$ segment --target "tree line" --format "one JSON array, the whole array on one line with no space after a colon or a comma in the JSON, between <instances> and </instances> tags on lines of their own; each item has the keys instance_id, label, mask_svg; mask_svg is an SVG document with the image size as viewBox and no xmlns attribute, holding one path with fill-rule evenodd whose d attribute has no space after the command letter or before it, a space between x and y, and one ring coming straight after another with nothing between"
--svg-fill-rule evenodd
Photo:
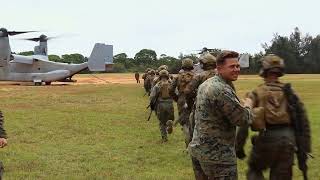
<instances>
[{"instance_id":1,"label":"tree line","mask_svg":"<svg viewBox=\"0 0 320 180\"><path fill-rule=\"evenodd\" d=\"M263 51L250 55L250 67L242 70L244 73L251 74L255 74L259 72L261 65L260 58L266 54L274 53L284 59L286 67L286 73L320 73L320 35L313 37L308 34L303 35L297 26L289 36L282 36L276 33L270 42L262 44ZM151 49L141 49L132 59L125 53L120 53L114 56L114 61L113 72L136 72L134 71L143 72L147 68L156 68L164 64L168 66L170 73L177 73L180 69L182 59L188 57L192 59L197 63L199 55L197 54L181 54L177 57L169 56L165 54L161 54L159 57L155 51ZM49 55L49 60L57 62L70 63L81 63L86 62L88 58L80 54L74 53L76 54L66 54L61 56L53 55ZM216 55L222 50L218 49L214 49L211 53ZM18 54L29 55L33 53L31 50L27 52L20 53Z\"/></svg>"}]
</instances>

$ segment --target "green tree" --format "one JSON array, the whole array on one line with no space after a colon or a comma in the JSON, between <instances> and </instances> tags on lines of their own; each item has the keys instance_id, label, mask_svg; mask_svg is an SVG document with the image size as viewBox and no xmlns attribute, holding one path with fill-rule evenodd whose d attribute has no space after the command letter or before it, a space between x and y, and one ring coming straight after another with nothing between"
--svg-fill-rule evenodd
<instances>
[{"instance_id":1,"label":"green tree","mask_svg":"<svg viewBox=\"0 0 320 180\"><path fill-rule=\"evenodd\" d=\"M114 63L120 63L125 64L127 60L128 57L126 53L122 53L115 55L113 59L114 61Z\"/></svg>"},{"instance_id":2,"label":"green tree","mask_svg":"<svg viewBox=\"0 0 320 180\"><path fill-rule=\"evenodd\" d=\"M48 55L49 60L51 61L58 62L62 62L60 57L57 55Z\"/></svg>"},{"instance_id":3,"label":"green tree","mask_svg":"<svg viewBox=\"0 0 320 180\"><path fill-rule=\"evenodd\" d=\"M78 64L86 62L86 58L83 55L76 53L72 54L68 54L62 55L62 59L63 59L62 61L66 63L71 63Z\"/></svg>"},{"instance_id":4,"label":"green tree","mask_svg":"<svg viewBox=\"0 0 320 180\"><path fill-rule=\"evenodd\" d=\"M155 51L150 49L144 49L140 50L135 56L134 59L134 63L137 65L142 65L140 64L147 65L152 65L156 62L157 58L157 55Z\"/></svg>"},{"instance_id":5,"label":"green tree","mask_svg":"<svg viewBox=\"0 0 320 180\"><path fill-rule=\"evenodd\" d=\"M32 51L26 51L18 53L18 55L30 56L34 54L34 52Z\"/></svg>"},{"instance_id":6,"label":"green tree","mask_svg":"<svg viewBox=\"0 0 320 180\"><path fill-rule=\"evenodd\" d=\"M314 38L308 46L308 51L306 55L305 54L305 59L304 59L306 64L305 67L307 69L311 72L309 73L320 73L320 35L318 35L318 36Z\"/></svg>"}]
</instances>

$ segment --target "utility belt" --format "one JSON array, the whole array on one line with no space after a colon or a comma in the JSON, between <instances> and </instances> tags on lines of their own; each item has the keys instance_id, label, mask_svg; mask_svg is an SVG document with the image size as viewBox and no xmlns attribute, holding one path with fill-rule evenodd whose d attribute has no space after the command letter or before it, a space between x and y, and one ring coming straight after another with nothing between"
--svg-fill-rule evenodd
<instances>
[{"instance_id":1,"label":"utility belt","mask_svg":"<svg viewBox=\"0 0 320 180\"><path fill-rule=\"evenodd\" d=\"M289 124L267 124L265 130L259 132L259 137L265 141L269 141L286 140L284 139L288 140L293 143L295 142L295 136L293 127Z\"/></svg>"},{"instance_id":2,"label":"utility belt","mask_svg":"<svg viewBox=\"0 0 320 180\"><path fill-rule=\"evenodd\" d=\"M283 124L272 124L266 123L266 130L273 130L278 129L291 128L291 125L287 123Z\"/></svg>"},{"instance_id":3,"label":"utility belt","mask_svg":"<svg viewBox=\"0 0 320 180\"><path fill-rule=\"evenodd\" d=\"M167 97L169 98L160 98L159 97L158 102L165 102L172 103L173 101L171 97Z\"/></svg>"}]
</instances>

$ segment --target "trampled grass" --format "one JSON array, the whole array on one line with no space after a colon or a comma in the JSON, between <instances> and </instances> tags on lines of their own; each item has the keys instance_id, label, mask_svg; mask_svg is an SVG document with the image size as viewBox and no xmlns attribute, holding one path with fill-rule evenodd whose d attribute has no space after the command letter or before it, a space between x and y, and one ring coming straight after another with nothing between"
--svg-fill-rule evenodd
<instances>
[{"instance_id":1,"label":"trampled grass","mask_svg":"<svg viewBox=\"0 0 320 180\"><path fill-rule=\"evenodd\" d=\"M186 152L180 127L176 127L173 134L169 138L169 142L164 144L160 142L160 136L157 119L153 114L150 123L146 121L149 112L145 109L149 98L143 96L144 92L141 84L86 84L84 85L47 86L38 87L34 86L12 86L5 85L0 88L0 95L1 101L0 108L3 112L5 117L5 127L9 136L8 147L0 150L0 158L5 166L5 174L4 179L175 179L193 179L193 173L189 157ZM320 75L289 75L283 80L291 82L296 91L304 101L311 121L313 142L313 154L316 158L309 161L309 173L310 179L318 179L320 175L318 158L320 153L320 129L318 121L320 117ZM247 91L263 81L257 76L244 76L235 84L240 97ZM238 161L239 179L245 179L246 161ZM294 166L294 179L301 179L301 172ZM250 152L250 142L246 147L246 154ZM118 78L120 75L109 75ZM99 77L110 76L108 75L99 75Z\"/></svg>"}]
</instances>

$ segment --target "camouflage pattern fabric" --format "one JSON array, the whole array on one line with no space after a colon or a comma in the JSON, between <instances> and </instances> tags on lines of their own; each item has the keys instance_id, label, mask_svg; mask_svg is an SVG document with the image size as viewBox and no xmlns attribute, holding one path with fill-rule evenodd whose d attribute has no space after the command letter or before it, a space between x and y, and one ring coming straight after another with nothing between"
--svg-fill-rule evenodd
<instances>
[{"instance_id":1,"label":"camouflage pattern fabric","mask_svg":"<svg viewBox=\"0 0 320 180\"><path fill-rule=\"evenodd\" d=\"M242 106L236 95L231 82L226 82L219 74L209 79L199 86L196 100L195 121L195 127L192 140L189 145L189 151L191 155L201 162L209 162L217 164L225 164L232 165L236 164L236 157L234 145L235 143L236 126L248 125L251 121L252 115L249 108Z\"/></svg>"},{"instance_id":2,"label":"camouflage pattern fabric","mask_svg":"<svg viewBox=\"0 0 320 180\"><path fill-rule=\"evenodd\" d=\"M150 95L152 87L152 84L155 77L155 75L148 75L146 81L145 87L146 91L148 94L149 95Z\"/></svg>"},{"instance_id":3,"label":"camouflage pattern fabric","mask_svg":"<svg viewBox=\"0 0 320 180\"><path fill-rule=\"evenodd\" d=\"M198 180L237 180L237 165L221 164L217 164L209 162L200 162L196 159L192 157L191 156L193 168L195 175L195 179Z\"/></svg>"},{"instance_id":4,"label":"camouflage pattern fabric","mask_svg":"<svg viewBox=\"0 0 320 180\"><path fill-rule=\"evenodd\" d=\"M155 76L151 84L151 90L160 80L160 76L159 75L155 75Z\"/></svg>"},{"instance_id":5,"label":"camouflage pattern fabric","mask_svg":"<svg viewBox=\"0 0 320 180\"><path fill-rule=\"evenodd\" d=\"M151 89L152 88L160 81L160 78L157 74L153 80L152 85ZM171 76L173 75L169 75L169 78L168 80L171 84L172 82Z\"/></svg>"},{"instance_id":6,"label":"camouflage pattern fabric","mask_svg":"<svg viewBox=\"0 0 320 180\"><path fill-rule=\"evenodd\" d=\"M146 73L142 75L142 79L144 80L144 88L146 93L148 93L149 89L147 84L147 80L149 75Z\"/></svg>"},{"instance_id":7,"label":"camouflage pattern fabric","mask_svg":"<svg viewBox=\"0 0 320 180\"><path fill-rule=\"evenodd\" d=\"M197 74L187 86L185 90L185 92L186 96L189 101L188 105L189 104L192 104L192 106L189 118L189 122L190 126L189 127L190 135L190 139L192 139L193 132L195 123L194 120L194 115L195 107L194 102L197 92L199 86L206 80L212 77L216 74L216 71L214 69L210 69L202 72L199 74Z\"/></svg>"},{"instance_id":8,"label":"camouflage pattern fabric","mask_svg":"<svg viewBox=\"0 0 320 180\"><path fill-rule=\"evenodd\" d=\"M190 83L194 74L192 71L185 70L181 73L179 73L177 77L175 77L170 87L170 94L177 103L178 112L179 116L178 121L182 127L182 130L184 134L185 138L185 143L187 147L191 139L189 119L189 118L192 106L192 104L189 104L184 91L188 83ZM179 94L176 94L176 89L177 89ZM190 78L190 80L187 79Z\"/></svg>"},{"instance_id":9,"label":"camouflage pattern fabric","mask_svg":"<svg viewBox=\"0 0 320 180\"><path fill-rule=\"evenodd\" d=\"M290 128L285 129L267 130L265 133L253 138L252 142L253 144L252 150L248 161L249 169L247 173L247 179L252 180L264 180L263 171L270 168L270 180L279 180L277 179L286 180L292 180L292 168L294 160L294 151L295 147L294 142L294 131ZM278 136L283 135L285 136Z\"/></svg>"},{"instance_id":10,"label":"camouflage pattern fabric","mask_svg":"<svg viewBox=\"0 0 320 180\"><path fill-rule=\"evenodd\" d=\"M150 101L153 101L155 97L156 98L158 97L156 108L156 114L159 121L160 134L161 134L162 139L166 141L167 139L167 121L170 120L174 120L174 113L173 100L170 98L163 99L159 97L161 87L161 80L155 85L151 92L150 97Z\"/></svg>"},{"instance_id":11,"label":"camouflage pattern fabric","mask_svg":"<svg viewBox=\"0 0 320 180\"><path fill-rule=\"evenodd\" d=\"M247 179L252 180L257 180L264 179L263 175L263 171L270 168L270 180L285 179L292 179L292 169L294 157L295 147L295 133L293 128L290 124L271 124L267 123L266 130L260 131L258 136L252 137L252 142L253 146L250 155L248 163L249 167L247 174ZM244 148L249 132L248 127L240 127L237 132L236 141L236 149L238 158L242 158L245 156L244 152ZM248 97L252 99L253 103L253 108L258 107L263 107L265 103L261 103L261 93L257 90L264 86L268 86L279 87L284 84L277 82L275 83L267 83L258 86L258 88L253 90L252 92L248 93ZM310 131L309 122L305 116L304 124L305 122L304 128L307 136L310 138ZM311 145L310 141L306 140L305 143L305 150L310 153L311 150ZM264 120L267 122L275 122L277 121ZM303 108L303 103L299 103ZM278 122L283 122L283 120L279 120ZM267 91L265 94L269 94Z\"/></svg>"},{"instance_id":12,"label":"camouflage pattern fabric","mask_svg":"<svg viewBox=\"0 0 320 180\"><path fill-rule=\"evenodd\" d=\"M140 75L137 71L135 74L135 78L137 83L140 83L140 78L139 80L140 76Z\"/></svg>"},{"instance_id":13,"label":"camouflage pattern fabric","mask_svg":"<svg viewBox=\"0 0 320 180\"><path fill-rule=\"evenodd\" d=\"M186 96L189 98L194 99L196 96L197 90L200 85L201 84L206 80L212 77L216 74L216 72L213 68L212 70L204 71L199 74L197 74L187 86L185 90Z\"/></svg>"},{"instance_id":14,"label":"camouflage pattern fabric","mask_svg":"<svg viewBox=\"0 0 320 180\"><path fill-rule=\"evenodd\" d=\"M191 156L192 164L195 177L196 180L204 180L208 179L208 176L204 173L202 169L199 161L195 158Z\"/></svg>"},{"instance_id":15,"label":"camouflage pattern fabric","mask_svg":"<svg viewBox=\"0 0 320 180\"><path fill-rule=\"evenodd\" d=\"M235 164L217 164L209 162L200 162L201 167L206 175L208 176L208 179L221 180L237 180L237 165Z\"/></svg>"}]
</instances>

